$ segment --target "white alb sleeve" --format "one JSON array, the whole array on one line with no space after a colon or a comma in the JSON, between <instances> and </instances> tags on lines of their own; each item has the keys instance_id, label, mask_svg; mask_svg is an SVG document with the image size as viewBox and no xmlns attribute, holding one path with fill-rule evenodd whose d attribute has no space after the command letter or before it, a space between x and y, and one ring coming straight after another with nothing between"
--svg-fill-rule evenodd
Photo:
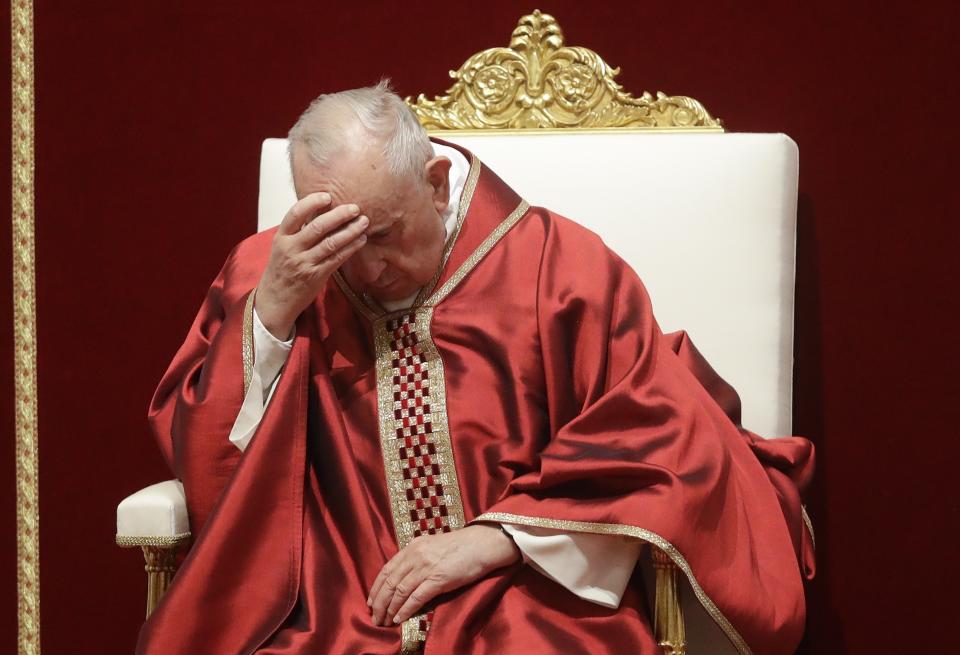
<instances>
[{"instance_id":1,"label":"white alb sleeve","mask_svg":"<svg viewBox=\"0 0 960 655\"><path fill-rule=\"evenodd\" d=\"M542 574L555 581L579 597L609 608L617 608L638 560L642 549L642 542L617 535L604 535L570 532L522 525L503 523L503 528L512 536L526 563Z\"/></svg>"},{"instance_id":2,"label":"white alb sleeve","mask_svg":"<svg viewBox=\"0 0 960 655\"><path fill-rule=\"evenodd\" d=\"M293 344L293 333L287 341L281 341L272 335L263 325L254 307L253 314L253 333L254 365L249 386L242 403L240 411L228 439L241 450L245 449L260 422L278 381L280 372L288 357Z\"/></svg>"}]
</instances>

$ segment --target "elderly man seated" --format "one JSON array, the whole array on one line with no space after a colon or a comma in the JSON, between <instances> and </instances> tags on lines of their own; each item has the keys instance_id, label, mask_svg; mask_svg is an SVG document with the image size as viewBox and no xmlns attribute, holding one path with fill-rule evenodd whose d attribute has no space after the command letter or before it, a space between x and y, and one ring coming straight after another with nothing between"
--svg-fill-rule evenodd
<instances>
[{"instance_id":1,"label":"elderly man seated","mask_svg":"<svg viewBox=\"0 0 960 655\"><path fill-rule=\"evenodd\" d=\"M810 476L813 448L802 438L763 440L738 426L738 397L701 359L683 334L662 335L637 275L590 231L545 209L528 206L505 182L464 149L431 140L399 97L383 85L320 96L290 129L290 158L298 200L277 228L249 237L232 251L154 397L150 417L162 450L185 489L195 542L172 587L143 629L137 653L145 654L311 654L660 652L636 563L646 543L667 554L687 576L703 607L740 652L788 653L798 645L804 622L803 576L813 570L798 491Z\"/></svg>"}]
</instances>

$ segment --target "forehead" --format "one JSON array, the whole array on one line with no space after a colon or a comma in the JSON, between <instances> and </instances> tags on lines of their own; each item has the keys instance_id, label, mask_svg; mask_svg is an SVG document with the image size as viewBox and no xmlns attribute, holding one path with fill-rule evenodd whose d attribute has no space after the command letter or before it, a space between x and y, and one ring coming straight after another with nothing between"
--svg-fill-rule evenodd
<instances>
[{"instance_id":1,"label":"forehead","mask_svg":"<svg viewBox=\"0 0 960 655\"><path fill-rule=\"evenodd\" d=\"M386 162L379 152L364 149L347 152L328 165L318 166L309 157L304 148L295 148L293 155L293 175L297 196L301 198L311 193L322 191L329 192L335 204L354 203L374 222L391 217L402 212L411 195L411 185L409 181L400 180L390 172Z\"/></svg>"}]
</instances>

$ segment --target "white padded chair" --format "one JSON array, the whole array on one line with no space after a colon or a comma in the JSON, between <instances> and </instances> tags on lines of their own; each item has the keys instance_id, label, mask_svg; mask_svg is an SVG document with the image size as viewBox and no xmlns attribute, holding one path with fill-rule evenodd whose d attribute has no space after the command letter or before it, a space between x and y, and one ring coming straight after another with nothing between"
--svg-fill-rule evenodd
<instances>
[{"instance_id":1,"label":"white padded chair","mask_svg":"<svg viewBox=\"0 0 960 655\"><path fill-rule=\"evenodd\" d=\"M795 234L799 150L790 138L782 134L734 134L714 131L638 130L531 130L438 131L435 135L469 149L533 205L543 205L594 230L636 270L648 288L662 330L685 329L716 370L739 391L743 402L742 425L766 437L789 434L791 423ZM149 561L148 616L173 573L172 547L190 536L181 483L169 480L131 495L118 506L117 541L122 545L142 545ZM266 139L261 150L258 230L276 226L295 200L284 139ZM705 613L684 580L680 589L680 644L666 647L668 652L683 653L684 627L687 652L715 654L738 651ZM645 97L676 125L688 119L689 98ZM522 18L511 47L540 30L553 18L538 13ZM474 82L501 48L472 56L456 76L464 81L472 69ZM565 50L560 42L539 41L554 53ZM610 69L596 68L612 79ZM649 561L645 579L652 580ZM569 57L583 57L583 48Z\"/></svg>"},{"instance_id":2,"label":"white padded chair","mask_svg":"<svg viewBox=\"0 0 960 655\"><path fill-rule=\"evenodd\" d=\"M798 164L797 145L783 134L669 133L621 131L596 133L500 134L441 135L445 139L468 148L532 204L544 205L594 230L639 273L650 293L657 318L664 330L685 329L716 370L738 390L743 401L743 424L760 435L787 435L791 429L794 257ZM173 480L146 488L124 500L118 508L118 543L143 546L158 556L189 533L182 485ZM266 139L262 146L258 229L275 227L295 200L283 139ZM691 617L699 611L692 593L683 594L689 652L698 653L697 642L715 643L715 635L699 635ZM150 610L163 591L152 590Z\"/></svg>"}]
</instances>

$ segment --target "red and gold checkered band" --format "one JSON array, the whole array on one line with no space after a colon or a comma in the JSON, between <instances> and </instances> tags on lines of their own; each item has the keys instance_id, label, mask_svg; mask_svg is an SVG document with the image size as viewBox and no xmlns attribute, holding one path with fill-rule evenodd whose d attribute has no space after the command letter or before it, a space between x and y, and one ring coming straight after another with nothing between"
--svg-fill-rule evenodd
<instances>
[{"instance_id":1,"label":"red and gold checkered band","mask_svg":"<svg viewBox=\"0 0 960 655\"><path fill-rule=\"evenodd\" d=\"M374 326L378 381L378 404L381 448L398 546L402 549L418 536L446 532L463 527L464 517L447 420L443 365L430 334L432 307L419 307L400 314L391 314L375 321ZM432 612L425 612L406 621L403 626L403 653L419 653L429 629Z\"/></svg>"}]
</instances>

